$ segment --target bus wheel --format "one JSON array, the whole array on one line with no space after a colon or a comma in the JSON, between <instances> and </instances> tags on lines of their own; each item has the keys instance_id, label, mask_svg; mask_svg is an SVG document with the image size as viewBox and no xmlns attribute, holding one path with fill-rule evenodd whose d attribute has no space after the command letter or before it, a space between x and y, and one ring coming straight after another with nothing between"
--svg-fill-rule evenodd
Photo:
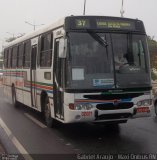
<instances>
[{"instance_id":1,"label":"bus wheel","mask_svg":"<svg viewBox=\"0 0 157 160\"><path fill-rule=\"evenodd\" d=\"M155 113L157 116L157 101L154 105L155 109Z\"/></svg>"},{"instance_id":2,"label":"bus wheel","mask_svg":"<svg viewBox=\"0 0 157 160\"><path fill-rule=\"evenodd\" d=\"M16 97L16 93L14 85L12 88L12 103L15 108L19 107L18 106L18 103Z\"/></svg>"},{"instance_id":3,"label":"bus wheel","mask_svg":"<svg viewBox=\"0 0 157 160\"><path fill-rule=\"evenodd\" d=\"M54 122L55 123L53 118L51 116L51 112L50 105L48 97L45 98L44 107L44 114L45 122L47 126L47 127L51 128L49 127L54 127L55 126Z\"/></svg>"}]
</instances>

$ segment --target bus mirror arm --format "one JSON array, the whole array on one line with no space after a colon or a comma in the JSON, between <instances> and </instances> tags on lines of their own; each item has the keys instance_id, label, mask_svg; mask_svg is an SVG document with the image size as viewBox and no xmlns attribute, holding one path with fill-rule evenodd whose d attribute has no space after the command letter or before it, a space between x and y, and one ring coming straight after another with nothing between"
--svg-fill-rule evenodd
<instances>
[{"instance_id":1,"label":"bus mirror arm","mask_svg":"<svg viewBox=\"0 0 157 160\"><path fill-rule=\"evenodd\" d=\"M59 85L57 81L56 75L53 75L56 77L54 78L56 85L56 87L59 88Z\"/></svg>"},{"instance_id":2,"label":"bus mirror arm","mask_svg":"<svg viewBox=\"0 0 157 160\"><path fill-rule=\"evenodd\" d=\"M56 77L54 78L57 89L59 89L59 91L63 92L63 88L59 86L58 82L57 81L56 75L53 75Z\"/></svg>"}]
</instances>

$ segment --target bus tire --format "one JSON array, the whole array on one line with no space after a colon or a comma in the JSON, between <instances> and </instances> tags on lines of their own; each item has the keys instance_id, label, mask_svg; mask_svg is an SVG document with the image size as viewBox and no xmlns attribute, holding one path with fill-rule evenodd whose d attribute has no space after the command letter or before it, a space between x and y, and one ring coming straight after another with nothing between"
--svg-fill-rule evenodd
<instances>
[{"instance_id":1,"label":"bus tire","mask_svg":"<svg viewBox=\"0 0 157 160\"><path fill-rule=\"evenodd\" d=\"M155 113L157 116L157 103L156 101L154 105Z\"/></svg>"},{"instance_id":2,"label":"bus tire","mask_svg":"<svg viewBox=\"0 0 157 160\"><path fill-rule=\"evenodd\" d=\"M55 121L51 116L51 111L50 104L48 96L47 95L44 101L44 115L46 126L50 128L53 127L55 127Z\"/></svg>"},{"instance_id":3,"label":"bus tire","mask_svg":"<svg viewBox=\"0 0 157 160\"><path fill-rule=\"evenodd\" d=\"M12 86L12 104L16 109L18 107L18 103L16 97L16 93L15 88L16 87Z\"/></svg>"}]
</instances>

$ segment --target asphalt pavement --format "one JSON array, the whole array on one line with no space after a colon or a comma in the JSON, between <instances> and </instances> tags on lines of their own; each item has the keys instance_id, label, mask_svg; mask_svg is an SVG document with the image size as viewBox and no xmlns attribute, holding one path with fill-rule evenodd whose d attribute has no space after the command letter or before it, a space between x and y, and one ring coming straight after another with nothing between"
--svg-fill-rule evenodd
<instances>
[{"instance_id":1,"label":"asphalt pavement","mask_svg":"<svg viewBox=\"0 0 157 160\"><path fill-rule=\"evenodd\" d=\"M5 150L4 146L1 141L1 136L0 138L0 155L1 155L5 153L6 153L6 148ZM2 82L0 80L0 89L2 86Z\"/></svg>"},{"instance_id":2,"label":"asphalt pavement","mask_svg":"<svg viewBox=\"0 0 157 160\"><path fill-rule=\"evenodd\" d=\"M5 149L2 143L1 142L0 140L0 155L1 155L5 153L6 153Z\"/></svg>"}]
</instances>

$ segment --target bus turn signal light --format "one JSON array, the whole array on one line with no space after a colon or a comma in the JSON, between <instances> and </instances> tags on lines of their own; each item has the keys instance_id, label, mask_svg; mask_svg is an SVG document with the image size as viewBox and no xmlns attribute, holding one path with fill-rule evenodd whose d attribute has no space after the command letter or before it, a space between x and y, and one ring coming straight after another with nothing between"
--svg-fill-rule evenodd
<instances>
[{"instance_id":1,"label":"bus turn signal light","mask_svg":"<svg viewBox=\"0 0 157 160\"><path fill-rule=\"evenodd\" d=\"M74 110L75 108L74 104L72 103L69 104L69 109Z\"/></svg>"}]
</instances>

